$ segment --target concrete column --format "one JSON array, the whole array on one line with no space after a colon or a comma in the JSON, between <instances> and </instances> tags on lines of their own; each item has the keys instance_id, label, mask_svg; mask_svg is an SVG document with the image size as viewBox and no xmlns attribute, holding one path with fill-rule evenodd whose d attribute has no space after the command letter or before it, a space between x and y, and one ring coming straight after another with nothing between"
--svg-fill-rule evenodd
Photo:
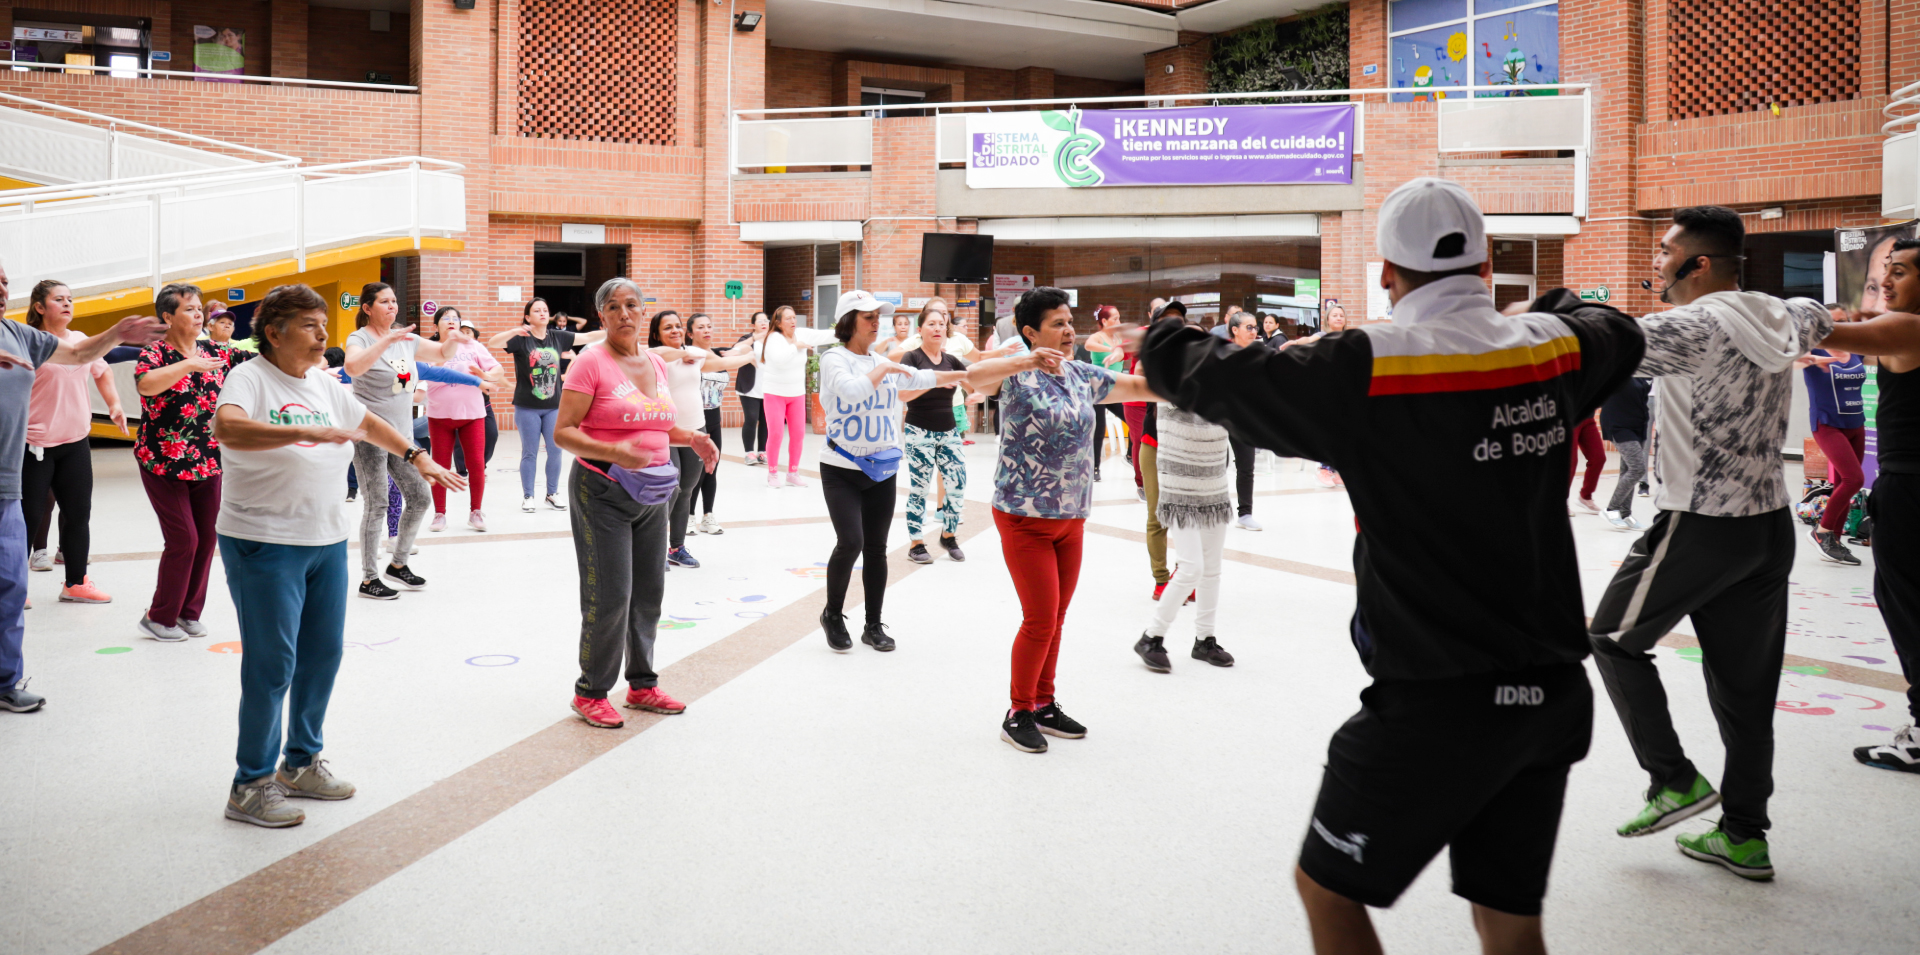
<instances>
[{"instance_id":1,"label":"concrete column","mask_svg":"<svg viewBox=\"0 0 1920 955\"><path fill-rule=\"evenodd\" d=\"M415 1L411 15L413 79L420 88L421 121L419 155L463 163L468 230L461 236L466 246L464 253L424 255L415 262L422 297L460 305L485 330L495 330L519 319L518 305L496 303L490 275L491 255L489 208L491 183L490 126L493 104L489 95L493 57L491 34L495 0L480 0L475 10L457 10L447 0ZM422 57L421 50L430 47L434 54Z\"/></svg>"},{"instance_id":2,"label":"concrete column","mask_svg":"<svg viewBox=\"0 0 1920 955\"><path fill-rule=\"evenodd\" d=\"M1051 69L1040 67L1027 67L1014 72L1014 99L1045 99L1054 96L1054 82L1055 72Z\"/></svg>"},{"instance_id":3,"label":"concrete column","mask_svg":"<svg viewBox=\"0 0 1920 955\"><path fill-rule=\"evenodd\" d=\"M1207 92L1206 65L1210 57L1210 34L1180 30L1176 46L1146 54L1145 96L1158 96Z\"/></svg>"}]
</instances>

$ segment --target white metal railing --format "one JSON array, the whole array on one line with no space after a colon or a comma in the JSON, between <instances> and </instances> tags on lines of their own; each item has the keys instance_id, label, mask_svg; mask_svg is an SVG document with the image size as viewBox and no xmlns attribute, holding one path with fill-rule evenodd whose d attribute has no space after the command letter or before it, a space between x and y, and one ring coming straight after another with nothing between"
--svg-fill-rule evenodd
<instances>
[{"instance_id":1,"label":"white metal railing","mask_svg":"<svg viewBox=\"0 0 1920 955\"><path fill-rule=\"evenodd\" d=\"M241 168L263 163L288 164L299 162L294 157L1 92L0 99L29 108L0 106L0 172L30 181L75 182L177 175L201 171ZM44 115L40 110L69 116L92 123Z\"/></svg>"},{"instance_id":2,"label":"white metal railing","mask_svg":"<svg viewBox=\"0 0 1920 955\"><path fill-rule=\"evenodd\" d=\"M144 67L87 66L44 63L11 62L7 65L17 70L42 70L71 73L84 72L96 74L109 73L119 78L156 77L177 77L204 82L242 83L360 89L389 92L418 92L419 87L409 85L317 80L295 77L281 77L235 74L216 74L197 72L153 69Z\"/></svg>"},{"instance_id":3,"label":"white metal railing","mask_svg":"<svg viewBox=\"0 0 1920 955\"><path fill-rule=\"evenodd\" d=\"M1591 83L1529 85L1518 88L1530 95L1514 96L1517 87L1480 85L1421 88L1416 95L1462 94L1460 99L1439 99L1437 140L1439 152L1480 152L1570 150L1575 154L1575 215L1586 216L1592 142ZM872 163L872 118L830 115L874 111L868 105L742 109L731 112L730 171L783 166L861 165ZM1112 106L1139 104L1136 108L1167 108L1186 101L1188 105L1227 104L1251 100L1347 97L1356 105L1354 154L1365 153L1365 103L1368 98L1406 97L1416 92L1403 88L1181 94L928 103L890 109L929 112L935 117L935 155L937 164L966 161L965 111L1024 108L1063 104Z\"/></svg>"},{"instance_id":4,"label":"white metal railing","mask_svg":"<svg viewBox=\"0 0 1920 955\"><path fill-rule=\"evenodd\" d=\"M1920 121L1920 81L1896 91L1881 112L1890 119L1881 127L1887 138L1883 143L1882 186L1882 217L1891 219L1920 217L1920 126L1900 133L1899 128Z\"/></svg>"},{"instance_id":5,"label":"white metal railing","mask_svg":"<svg viewBox=\"0 0 1920 955\"><path fill-rule=\"evenodd\" d=\"M170 280L291 257L302 272L310 253L385 237L410 237L416 249L424 235L450 236L466 228L465 189L460 164L416 156L296 168L266 165L166 177L79 184L0 193L0 254L21 290L31 285L27 278L57 277L79 295L145 285L156 289ZM24 303L24 293L9 304Z\"/></svg>"}]
</instances>

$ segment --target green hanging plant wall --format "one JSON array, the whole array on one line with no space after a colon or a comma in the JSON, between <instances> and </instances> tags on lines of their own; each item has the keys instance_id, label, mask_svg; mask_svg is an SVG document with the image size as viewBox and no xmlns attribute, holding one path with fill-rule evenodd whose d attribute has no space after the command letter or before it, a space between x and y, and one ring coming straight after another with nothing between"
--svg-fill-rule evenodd
<instances>
[{"instance_id":1,"label":"green hanging plant wall","mask_svg":"<svg viewBox=\"0 0 1920 955\"><path fill-rule=\"evenodd\" d=\"M1332 4L1288 21L1265 20L1213 38L1208 68L1209 92L1251 92L1349 88L1348 15L1346 4ZM1320 98L1287 98L1284 102L1310 102Z\"/></svg>"}]
</instances>

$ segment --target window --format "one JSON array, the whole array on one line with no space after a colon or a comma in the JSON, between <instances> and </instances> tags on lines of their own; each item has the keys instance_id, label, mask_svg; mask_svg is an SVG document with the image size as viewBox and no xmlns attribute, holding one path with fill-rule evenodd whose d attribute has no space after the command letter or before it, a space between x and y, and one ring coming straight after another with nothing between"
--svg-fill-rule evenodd
<instances>
[{"instance_id":1,"label":"window","mask_svg":"<svg viewBox=\"0 0 1920 955\"><path fill-rule=\"evenodd\" d=\"M925 102L927 95L925 91L890 89L862 86L861 91L861 105L874 107L904 104L918 105ZM897 108L888 110L876 109L866 110L864 115L871 118L879 118L890 116L926 115L926 110L902 110Z\"/></svg>"},{"instance_id":2,"label":"window","mask_svg":"<svg viewBox=\"0 0 1920 955\"><path fill-rule=\"evenodd\" d=\"M1559 83L1559 0L1391 0L1389 8L1391 87L1418 91L1423 88L1473 85L1518 87L1512 91L1482 92L1478 96L1557 95L1555 90L1524 90L1526 86ZM1412 92L1394 96L1395 101L1429 101L1449 94Z\"/></svg>"}]
</instances>

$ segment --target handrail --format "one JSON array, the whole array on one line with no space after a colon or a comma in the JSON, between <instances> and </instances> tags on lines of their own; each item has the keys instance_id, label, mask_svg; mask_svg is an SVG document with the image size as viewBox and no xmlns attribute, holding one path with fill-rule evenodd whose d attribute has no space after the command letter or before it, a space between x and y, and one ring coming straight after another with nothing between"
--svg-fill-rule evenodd
<instances>
[{"instance_id":1,"label":"handrail","mask_svg":"<svg viewBox=\"0 0 1920 955\"><path fill-rule=\"evenodd\" d=\"M244 168L204 170L170 175L41 187L0 192L0 207L21 203L66 199L124 197L144 195L184 188L270 178L295 173L303 178L326 178L338 175L341 171L371 167L405 164L415 164L435 167L436 171L459 172L466 168L463 164L429 157L406 156L303 167L287 167L281 164L263 164Z\"/></svg>"},{"instance_id":2,"label":"handrail","mask_svg":"<svg viewBox=\"0 0 1920 955\"><path fill-rule=\"evenodd\" d=\"M298 162L299 158L265 150L160 127L8 93L0 92L0 99L43 107L57 111L159 134L270 157L276 160Z\"/></svg>"},{"instance_id":3,"label":"handrail","mask_svg":"<svg viewBox=\"0 0 1920 955\"><path fill-rule=\"evenodd\" d=\"M204 81L229 82L253 82L273 84L362 89L391 92L418 92L419 87L410 85L359 83L348 81L329 81L292 77L277 77L236 74L216 74L186 71L159 70L143 67L90 66L24 62L16 61L10 64L15 69L36 69L66 72L83 71L95 73L123 73L130 72L152 76L178 76Z\"/></svg>"},{"instance_id":4,"label":"handrail","mask_svg":"<svg viewBox=\"0 0 1920 955\"><path fill-rule=\"evenodd\" d=\"M1920 81L1894 91L1892 100L1881 110L1884 116L1893 116L1894 109L1904 106L1916 106L1915 112L1889 120L1881 128L1881 133L1891 135L1895 127L1920 120Z\"/></svg>"},{"instance_id":5,"label":"handrail","mask_svg":"<svg viewBox=\"0 0 1920 955\"><path fill-rule=\"evenodd\" d=\"M1079 104L1133 102L1165 102L1175 100L1217 101L1268 98L1381 95L1424 95L1455 92L1496 92L1511 93L1517 90L1588 90L1593 85L1586 83L1532 84L1522 86L1479 85L1411 88L1406 87L1354 89L1270 91L1235 93L1214 93L1116 96L1106 97L1056 97L1043 99L943 102L878 106L868 105L739 109L734 111L736 115L753 114L764 116L809 113L841 112L931 110L936 112L963 109L1043 105L1054 103Z\"/></svg>"}]
</instances>

